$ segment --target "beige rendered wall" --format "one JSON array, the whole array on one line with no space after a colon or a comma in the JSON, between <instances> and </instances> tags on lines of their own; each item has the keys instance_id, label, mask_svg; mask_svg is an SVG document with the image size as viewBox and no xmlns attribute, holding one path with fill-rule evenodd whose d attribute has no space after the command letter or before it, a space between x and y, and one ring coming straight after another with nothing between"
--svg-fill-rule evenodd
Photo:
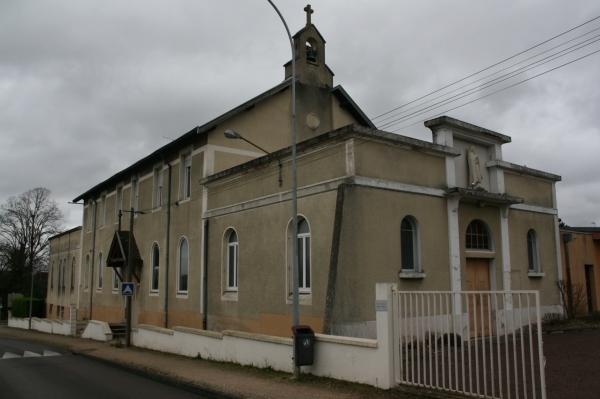
<instances>
[{"instance_id":1,"label":"beige rendered wall","mask_svg":"<svg viewBox=\"0 0 600 399\"><path fill-rule=\"evenodd\" d=\"M356 175L364 176L396 182L438 188L445 188L445 158L381 143L356 139L354 143L354 154Z\"/></svg>"},{"instance_id":2,"label":"beige rendered wall","mask_svg":"<svg viewBox=\"0 0 600 399\"><path fill-rule=\"evenodd\" d=\"M524 198L525 203L545 207L553 208L552 195L552 184L546 181L514 174L504 171L505 191L507 195L511 196Z\"/></svg>"},{"instance_id":3,"label":"beige rendered wall","mask_svg":"<svg viewBox=\"0 0 600 399\"><path fill-rule=\"evenodd\" d=\"M50 251L48 273L48 287L46 301L46 317L52 319L69 319L69 308L71 304L76 304L78 291L80 252L81 230L76 230L69 233L50 240ZM62 260L66 265L63 270L65 270L64 289L59 285L59 266ZM71 280L73 277L73 289ZM74 274L72 272L74 266Z\"/></svg>"},{"instance_id":4,"label":"beige rendered wall","mask_svg":"<svg viewBox=\"0 0 600 399\"><path fill-rule=\"evenodd\" d=\"M291 202L288 201L213 218L209 221L208 282L208 311L209 329L217 331L229 329L289 337L291 333L291 303L288 284L289 272L286 255L289 251L288 230L291 217ZM316 332L321 332L328 272L336 194L335 190L321 194L298 199L298 213L308 220L311 233L311 293L309 298L304 296L300 307L301 321L311 325ZM225 294L226 280L226 242L230 229L235 229L239 240L238 283L237 294Z\"/></svg>"},{"instance_id":5,"label":"beige rendered wall","mask_svg":"<svg viewBox=\"0 0 600 399\"><path fill-rule=\"evenodd\" d=\"M220 182L209 187L208 210L214 209L276 194L287 192L291 191L291 160L289 157L281 160L282 164L282 186L279 188L279 167L276 159L272 159L269 164L258 165L256 169ZM346 176L346 161L345 144L341 143L327 146L316 151L306 152L299 152L297 159L297 186L300 188L336 178Z\"/></svg>"},{"instance_id":6,"label":"beige rendered wall","mask_svg":"<svg viewBox=\"0 0 600 399\"><path fill-rule=\"evenodd\" d=\"M192 156L191 199L181 199L171 206L171 224L169 252L169 326L179 325L201 328L200 299L202 223L202 191L197 181L204 176L203 168L204 152L198 152ZM136 295L133 302L133 310L138 309L138 320L133 320L141 323L163 326L166 241L166 205L153 210L154 176L151 170L147 175L141 177L139 189L139 209L145 213L136 216L134 222L134 233L144 264L139 276L142 281L136 287ZM112 195L107 198L106 218L105 226L97 229L94 271L93 303L92 318L109 322L119 322L124 320L124 299L118 292L112 290L112 269L104 267L102 291L97 289L98 254L102 252L105 263L114 233L118 226L114 221L116 196ZM186 237L189 245L189 270L187 294L177 294L176 289L178 266L178 247L182 237ZM160 247L159 293L150 293L151 265L151 255L152 245L156 242ZM173 203L178 200L182 191L180 184L180 167L179 156L175 155L169 160L172 164L172 176L171 199ZM92 246L92 234L84 225L83 263ZM83 296L80 305L83 314L89 314L89 299L90 289L85 289L85 283L82 279ZM131 207L131 186L125 186L123 202L125 210ZM163 178L163 204L167 203L168 171L165 167ZM126 213L122 221L122 230L129 230L129 214ZM191 148L182 149L182 155L188 152Z\"/></svg>"},{"instance_id":7,"label":"beige rendered wall","mask_svg":"<svg viewBox=\"0 0 600 399\"><path fill-rule=\"evenodd\" d=\"M510 210L509 218L511 273L511 289L516 290L540 290L541 306L560 304L555 284L558 279L557 253L556 242L556 226L553 215L544 214L518 210ZM528 261L527 234L531 228L537 233L539 248L540 271L546 274L542 277L528 277L529 265Z\"/></svg>"},{"instance_id":8,"label":"beige rendered wall","mask_svg":"<svg viewBox=\"0 0 600 399\"><path fill-rule=\"evenodd\" d=\"M446 200L442 198L357 186L351 186L346 191L336 289L333 310L333 323L337 324L370 321L375 320L375 283L392 282L397 283L400 290L449 290L448 241L448 233L446 207ZM400 239L400 225L403 218L409 215L413 216L419 224L422 267L427 276L422 279L399 279L398 274L401 268Z\"/></svg>"},{"instance_id":9,"label":"beige rendered wall","mask_svg":"<svg viewBox=\"0 0 600 399\"><path fill-rule=\"evenodd\" d=\"M591 276L592 288L593 310L597 312L600 308L600 301L598 297L600 293L600 240L594 240L591 234L568 232L561 232L561 251L563 270L563 279L566 280L567 276L567 270L564 244L562 241L562 235L566 233L572 234L573 241L569 242L569 257L571 269L571 278L572 284L582 284L585 290L586 282L585 265L593 265L593 273Z\"/></svg>"},{"instance_id":10,"label":"beige rendered wall","mask_svg":"<svg viewBox=\"0 0 600 399\"><path fill-rule=\"evenodd\" d=\"M347 125L356 123L355 118L345 109L340 106L340 101L334 96L332 96L332 122L334 130Z\"/></svg>"}]
</instances>

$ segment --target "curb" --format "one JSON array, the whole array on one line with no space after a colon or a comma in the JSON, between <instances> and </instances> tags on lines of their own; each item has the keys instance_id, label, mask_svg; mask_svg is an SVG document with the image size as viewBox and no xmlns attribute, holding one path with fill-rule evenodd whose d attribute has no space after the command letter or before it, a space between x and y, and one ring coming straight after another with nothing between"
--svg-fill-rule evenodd
<instances>
[{"instance_id":1,"label":"curb","mask_svg":"<svg viewBox=\"0 0 600 399\"><path fill-rule=\"evenodd\" d=\"M131 366L105 359L96 357L77 351L72 351L73 355L79 356L90 360L98 362L123 371L148 379L161 383L168 386L180 389L187 392L195 394L207 399L242 399L240 397L227 394L208 388L203 387L186 382L180 381L174 378L168 377L160 374L147 371Z\"/></svg>"}]
</instances>

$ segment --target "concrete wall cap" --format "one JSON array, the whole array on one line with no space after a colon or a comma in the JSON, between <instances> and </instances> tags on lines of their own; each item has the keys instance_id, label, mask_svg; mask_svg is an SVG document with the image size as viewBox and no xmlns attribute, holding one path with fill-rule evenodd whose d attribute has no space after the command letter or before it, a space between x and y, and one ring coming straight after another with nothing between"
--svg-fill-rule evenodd
<instances>
[{"instance_id":1,"label":"concrete wall cap","mask_svg":"<svg viewBox=\"0 0 600 399\"><path fill-rule=\"evenodd\" d=\"M253 340L261 341L292 346L293 342L292 338L286 338L259 334L243 332L228 330L222 331L223 335L231 336Z\"/></svg>"},{"instance_id":2,"label":"concrete wall cap","mask_svg":"<svg viewBox=\"0 0 600 399\"><path fill-rule=\"evenodd\" d=\"M334 343L346 345L360 346L373 348L377 348L378 345L376 340L349 337L339 336L326 335L322 334L315 334L315 341Z\"/></svg>"},{"instance_id":3,"label":"concrete wall cap","mask_svg":"<svg viewBox=\"0 0 600 399\"><path fill-rule=\"evenodd\" d=\"M139 326L138 324L138 329L142 329L156 332L169 335L173 335L174 331L173 330L155 326L150 325L140 324Z\"/></svg>"},{"instance_id":4,"label":"concrete wall cap","mask_svg":"<svg viewBox=\"0 0 600 399\"><path fill-rule=\"evenodd\" d=\"M106 335L112 335L112 331L109 326L108 323L102 321L94 320L90 320L88 324L96 324L102 327L102 332Z\"/></svg>"},{"instance_id":5,"label":"concrete wall cap","mask_svg":"<svg viewBox=\"0 0 600 399\"><path fill-rule=\"evenodd\" d=\"M218 332L205 330L196 329L188 327L180 326L177 326L173 327L174 332L175 331L182 332L214 338L222 339L223 334Z\"/></svg>"}]
</instances>

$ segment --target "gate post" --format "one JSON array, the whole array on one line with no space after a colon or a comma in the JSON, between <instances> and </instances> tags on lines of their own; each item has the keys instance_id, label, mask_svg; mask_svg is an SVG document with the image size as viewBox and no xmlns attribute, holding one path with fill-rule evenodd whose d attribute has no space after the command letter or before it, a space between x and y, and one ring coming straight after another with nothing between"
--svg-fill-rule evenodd
<instances>
[{"instance_id":1,"label":"gate post","mask_svg":"<svg viewBox=\"0 0 600 399\"><path fill-rule=\"evenodd\" d=\"M395 377L394 354L397 349L397 342L394 342L394 318L395 314L394 309L393 291L397 291L397 284L393 283L376 283L376 305L377 347L380 360L380 369L378 373L382 377L379 381L379 386L384 389L389 389L395 385Z\"/></svg>"}]
</instances>

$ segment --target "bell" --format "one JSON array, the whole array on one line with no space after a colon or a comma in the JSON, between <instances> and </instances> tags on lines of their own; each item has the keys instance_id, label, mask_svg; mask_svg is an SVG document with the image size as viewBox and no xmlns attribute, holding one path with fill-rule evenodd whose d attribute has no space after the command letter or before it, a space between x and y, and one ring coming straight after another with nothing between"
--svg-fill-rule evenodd
<instances>
[{"instance_id":1,"label":"bell","mask_svg":"<svg viewBox=\"0 0 600 399\"><path fill-rule=\"evenodd\" d=\"M316 51L310 46L308 45L306 46L307 60L312 62L316 62Z\"/></svg>"}]
</instances>

